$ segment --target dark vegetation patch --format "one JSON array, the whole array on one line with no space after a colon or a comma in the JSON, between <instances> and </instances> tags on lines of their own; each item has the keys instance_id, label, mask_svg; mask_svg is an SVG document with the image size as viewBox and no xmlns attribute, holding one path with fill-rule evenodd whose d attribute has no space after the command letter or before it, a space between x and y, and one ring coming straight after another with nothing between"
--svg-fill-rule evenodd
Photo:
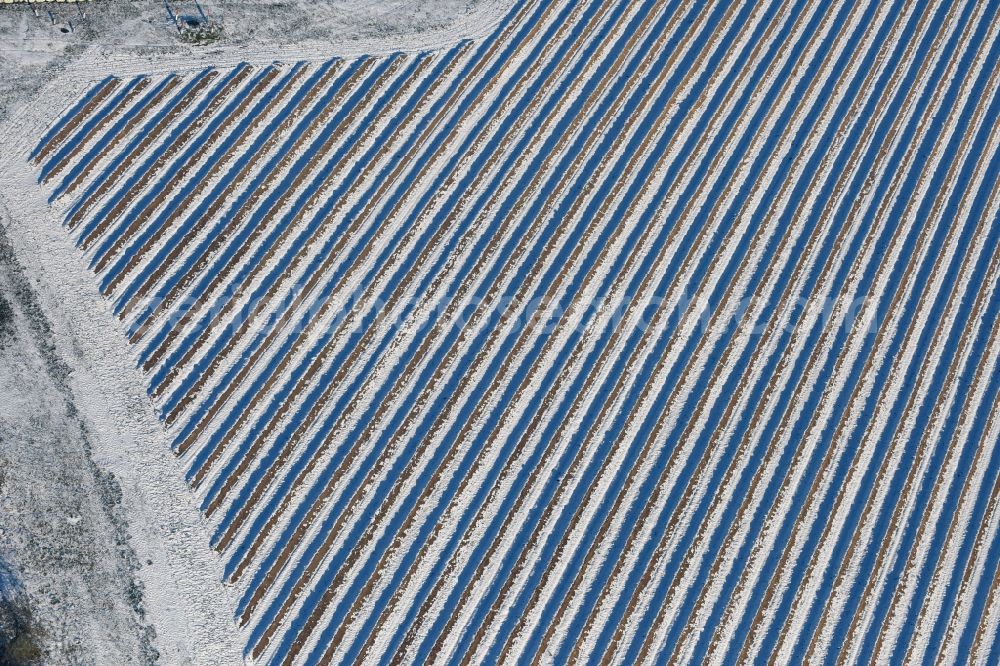
<instances>
[{"instance_id":1,"label":"dark vegetation patch","mask_svg":"<svg viewBox=\"0 0 1000 666\"><path fill-rule=\"evenodd\" d=\"M204 45L211 44L217 41L221 38L223 33L221 25L211 22L207 22L194 18L189 18L182 23L180 33L181 38L184 42L197 45Z\"/></svg>"},{"instance_id":2,"label":"dark vegetation patch","mask_svg":"<svg viewBox=\"0 0 1000 666\"><path fill-rule=\"evenodd\" d=\"M12 569L4 560L0 559L0 666L27 666L42 663L44 632L33 617L28 599L17 577Z\"/></svg>"},{"instance_id":3,"label":"dark vegetation patch","mask_svg":"<svg viewBox=\"0 0 1000 666\"><path fill-rule=\"evenodd\" d=\"M4 348L14 336L15 328L15 316L13 308L9 300L2 294L0 294L0 351Z\"/></svg>"}]
</instances>

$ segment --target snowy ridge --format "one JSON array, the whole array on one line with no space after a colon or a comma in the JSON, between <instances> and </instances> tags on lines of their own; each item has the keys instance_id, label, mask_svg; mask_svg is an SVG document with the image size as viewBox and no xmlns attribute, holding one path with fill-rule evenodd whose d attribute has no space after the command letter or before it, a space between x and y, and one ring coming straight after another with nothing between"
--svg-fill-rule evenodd
<instances>
[{"instance_id":1,"label":"snowy ridge","mask_svg":"<svg viewBox=\"0 0 1000 666\"><path fill-rule=\"evenodd\" d=\"M516 5L489 37L434 51L103 79L51 124L29 157L117 315L236 590L248 659L263 663L490 661L639 663L841 659L852 662L994 660L1000 580L997 334L1000 329L1000 2L713 2L709 0L526 1Z\"/></svg>"}]
</instances>

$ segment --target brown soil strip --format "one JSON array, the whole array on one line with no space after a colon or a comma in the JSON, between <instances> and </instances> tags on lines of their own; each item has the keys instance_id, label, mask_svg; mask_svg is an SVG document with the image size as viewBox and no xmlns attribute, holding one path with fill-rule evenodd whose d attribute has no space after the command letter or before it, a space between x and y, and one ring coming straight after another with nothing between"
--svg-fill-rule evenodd
<instances>
[{"instance_id":1,"label":"brown soil strip","mask_svg":"<svg viewBox=\"0 0 1000 666\"><path fill-rule=\"evenodd\" d=\"M58 148L81 123L94 112L103 101L115 90L121 85L121 79L113 78L106 83L83 108L78 111L72 119L54 136L50 140L37 154L34 159L35 164L39 164L47 157L49 153Z\"/></svg>"},{"instance_id":2,"label":"brown soil strip","mask_svg":"<svg viewBox=\"0 0 1000 666\"><path fill-rule=\"evenodd\" d=\"M218 76L218 72L212 71L200 80L178 103L144 138L132 155L138 155L148 148L173 121L191 105L209 83ZM86 251L94 240L100 236L122 213L131 203L134 193L129 193L121 199L91 232L80 238L81 247ZM81 218L88 206L84 205L71 220L71 227ZM106 182L108 189L114 184L110 178ZM89 201L95 201L99 194L95 193ZM173 151L169 148L163 152L173 155ZM156 166L162 165L162 160L157 160Z\"/></svg>"},{"instance_id":3,"label":"brown soil strip","mask_svg":"<svg viewBox=\"0 0 1000 666\"><path fill-rule=\"evenodd\" d=\"M873 491L869 496L862 513L862 517L844 557L834 583L834 593L839 590L849 572L847 566L861 546L862 527L868 520L870 515L876 510L876 496ZM906 497L912 490L916 480L915 476L923 458L930 453L928 439L931 431L927 430L922 433L916 456L913 461L901 496ZM905 424L916 407L917 393L926 380L926 375L931 370L932 360L928 355L924 360L919 372L916 387L908 399L901 422ZM873 593L877 576L873 574L869 578L856 613L853 618L847 634L846 646L857 631L862 612L868 605L868 601ZM938 392L935 413L944 407L943 401L951 387L957 379L956 373L963 354L957 353L950 364L942 389ZM831 619L829 606L826 607L810 643L808 656L814 654L818 639ZM890 450L884 459L874 482L873 489L879 487L888 471L893 456ZM901 514L906 505L900 501L894 508L887 534L894 532L898 527ZM952 312L958 305L961 293L956 283L951 290L945 312ZM978 318L978 313L970 318L959 342L960 349L966 349L970 332ZM880 571L889 555L886 541L880 548L873 571ZM954 237L961 229L961 224L953 224L943 247L950 245ZM950 185L945 185L938 194L938 198L932 218L936 215L945 193L950 193ZM835 505L835 509L842 505L845 488L850 487L851 480L850 476L842 486ZM944 328L938 327L933 338L931 349L935 349L939 344ZM972 137L971 131L964 137L958 154L964 154ZM815 572L816 558L814 553L807 569L807 578ZM948 182L953 184L954 172L960 167L956 160L950 169ZM927 290L922 293L917 309L918 313L925 305ZM863 445L851 466L851 477L857 467ZM971 250L964 260L961 275L972 260ZM910 343L910 337L917 332L911 325L904 347ZM986 227L985 216L980 219L978 234ZM782 631L782 641L786 637L790 627L787 622ZM990 273L1000 259L1000 255L994 255ZM976 302L977 309L986 290L981 290ZM898 447L902 445L897 432L893 446ZM966 191L963 199L967 199L975 193ZM903 586L899 585L893 607ZM999 188L994 188L991 198L1000 192ZM898 357L893 365L895 371L900 361ZM800 605L797 598L792 611ZM1000 129L999 125L994 131L994 135ZM925 525L918 530L923 533ZM935 496L940 482L935 487ZM836 515L836 509L830 515Z\"/></svg>"},{"instance_id":4,"label":"brown soil strip","mask_svg":"<svg viewBox=\"0 0 1000 666\"><path fill-rule=\"evenodd\" d=\"M282 156L277 165L255 189L248 200L232 216L229 222L212 241L207 249L187 274L171 288L160 307L151 316L142 330L148 330L179 296L182 291L200 276L231 235L242 226L247 218L293 160L298 152L308 143L314 133L343 100L346 95L363 77L371 67L372 61L368 60L356 70L335 95L333 100L315 117L306 130ZM215 272L205 294L211 293L228 275L241 255L237 254ZM244 247L250 247L263 232L265 227L258 225L245 240ZM177 322L173 329L182 328L199 309L192 308ZM309 92L312 97L318 96L322 89L318 86ZM284 203L289 195L285 193L279 203ZM203 297L201 303L206 303Z\"/></svg>"},{"instance_id":5,"label":"brown soil strip","mask_svg":"<svg viewBox=\"0 0 1000 666\"><path fill-rule=\"evenodd\" d=\"M976 490L973 486L973 480L981 468L989 463L986 454L988 437L1000 412L995 403L991 410L979 444L973 466L966 483L962 488L955 513L944 542L946 551L950 544L961 538L960 532L964 532L969 527L960 523L961 508L971 501ZM998 507L997 502L1000 497L1000 477L995 482L979 532L974 542L959 588L959 596L968 590L975 572L976 563L982 555L990 518L995 515ZM953 614L951 618L935 663L940 666L943 662L948 647L955 639L957 633L961 628L958 614ZM934 572L928 597L939 584L948 584L950 578L946 570L946 552L941 557ZM991 334L991 344L996 344L1000 323L996 323ZM926 605L921 609L918 625L926 617L929 610ZM959 426L963 428L967 418L963 412Z\"/></svg>"},{"instance_id":6,"label":"brown soil strip","mask_svg":"<svg viewBox=\"0 0 1000 666\"><path fill-rule=\"evenodd\" d=\"M443 475L444 471L459 453L466 438L471 434L474 424L477 420L477 415L481 415L486 405L489 401L489 396L497 390L499 385L499 379L488 390L486 394L477 406L476 413L463 427L454 445L446 455L428 486L425 487L422 497L418 499L406 522L407 526L411 525L415 519L418 508L423 504ZM594 231L600 220L607 219L609 208L624 186L625 181L618 181L615 185L614 191L604 200L595 220L590 221L591 227L583 233L565 267L549 287L547 294L543 297L541 310L545 310L546 304L550 303L561 287L563 281L569 273L570 269L576 262L585 247L587 239ZM652 85L648 87L642 106L646 107L650 103L653 94L662 84L663 80L672 69L669 64L659 72L658 81ZM653 130L644 139L644 149L662 126L673 103L667 103L662 109ZM575 199L572 211L568 217L574 217L589 191L601 180L600 176L590 179L590 185ZM395 487L399 488L404 483L406 478L414 472L417 463L422 457L422 451L412 456L412 461ZM571 174L577 172L583 158L581 156L566 173L557 191L565 190ZM528 327L522 334L522 339L516 347L523 345L526 339L532 335L536 326L544 325L545 321L537 320L530 321ZM653 47L647 56L642 68L635 76L636 79L641 78L644 69L648 67L654 56L659 53L659 49ZM520 294L515 298L515 302L522 302L530 285L534 282L530 276L525 282ZM612 238L609 245L603 248L597 260L597 264L601 265L611 250L611 246L615 242ZM692 26L689 30L681 45L675 50L675 58L679 56L684 44L697 30L697 26ZM499 376L503 378L513 363L513 357L508 357L504 363ZM487 344L487 348L498 339L503 326L499 326ZM641 149L634 157L630 166L635 167L635 161L643 156L645 151ZM623 51L619 58L618 67L622 65L623 56L632 50L631 45ZM558 238L551 240L545 252L546 256L554 247ZM611 111L604 119L605 124L611 121L616 115L616 111ZM596 272L592 270L585 278L587 283L596 278ZM431 431L436 430L447 415L441 415ZM556 338L550 338L545 347L546 351L550 350ZM466 487L469 477L475 474L475 469L463 480L462 489ZM458 392L462 392L470 379L465 377ZM535 272L539 271L544 263L544 256L536 265ZM369 581L365 594L371 590L376 581ZM633 42L644 30L640 29L633 37ZM350 511L350 508L341 517L341 521L345 520ZM392 548L386 553L385 558L392 557ZM603 130L599 129L594 132L595 136L600 136ZM663 33L663 41L670 33L670 29ZM518 395L522 394L525 389L523 384L519 389ZM549 200L546 208L553 206L554 200ZM358 606L364 598L364 593L357 601ZM624 103L624 96L618 101L619 105ZM425 449L429 442L425 441L421 448ZM481 464L481 460L476 460L476 468ZM585 117L589 114L585 111L580 115ZM393 548L399 547L398 539ZM358 550L351 554L356 558ZM406 532L408 527L403 527L401 531ZM615 233L620 233L624 230L620 228ZM541 173L549 170L543 167ZM387 504L383 504L383 513ZM373 523L378 524L378 518ZM628 86L624 90L631 90ZM386 501L391 504L392 499ZM429 546L425 543L425 550ZM583 154L588 154L586 149Z\"/></svg>"},{"instance_id":7,"label":"brown soil strip","mask_svg":"<svg viewBox=\"0 0 1000 666\"><path fill-rule=\"evenodd\" d=\"M95 191L85 198L77 212L68 218L68 227L73 230L83 218L90 207L102 197L119 180L122 175L131 165L147 148L166 125L164 123L160 123L144 136L142 141L127 155L126 154L112 172ZM150 109L156 108L159 102L174 90L182 81L178 76L171 74L167 83L150 105Z\"/></svg>"},{"instance_id":8,"label":"brown soil strip","mask_svg":"<svg viewBox=\"0 0 1000 666\"><path fill-rule=\"evenodd\" d=\"M598 548L615 517L620 514L621 507L633 483L637 481L636 477L630 475L616 497L615 504L608 517L601 526L592 546L588 551L582 571L592 562ZM655 443L662 439L659 435L666 423L666 418L671 412L671 408L679 397L682 387L678 385L669 397L667 403L646 442L634 467L638 469L642 467L646 460L653 452ZM581 505L576 510L556 552L565 552L570 537L583 515L586 505ZM529 609L536 605L542 590L555 569L558 560L553 559L549 564L529 603ZM703 336L699 341L688 367L683 376L693 371L693 366L700 357L709 339L708 336ZM652 382L644 387L642 396L627 419L628 424L636 418L653 386ZM502 655L508 656L513 646L513 639L524 626L529 614L525 613L503 649ZM658 362L658 369L664 367L670 350L675 347L683 328L679 327L673 335L673 340L667 346L664 354ZM715 329L720 319L729 310L725 306L719 306L707 328ZM812 89L804 94L795 114L796 117L801 115L805 108L805 100L814 99ZM728 286L721 303L729 303L732 299L736 281L731 281ZM581 448L581 454L590 448L590 442L599 430L592 428L588 433L584 444ZM539 538L545 523L539 523L529 541L534 544ZM736 273L740 274L749 269L750 255L746 255ZM524 551L514 571L523 569L527 564L528 551ZM565 612L571 597L567 594L556 617L561 617ZM732 348L725 349L722 357L718 362L718 367L724 367ZM811 51L819 36L815 34L803 52L803 57ZM773 255L780 256L786 243L790 241L790 235L782 237L781 246ZM760 227L756 233L755 239L750 243L754 247L765 232L765 227ZM780 202L790 182L786 180L782 186L782 191L774 198ZM790 79L775 99L783 99L787 93L787 88L791 83ZM764 280L765 284L772 271L776 269L776 264L769 264L768 275ZM648 514L652 507L653 502L647 502L643 513ZM712 259L709 274L713 273L718 257ZM568 483L564 482L561 486L557 497L561 497ZM677 461L673 458L664 471L670 471ZM580 577L571 584L571 591L580 585ZM551 632L542 639L547 643L552 638ZM817 85L818 79L814 79L810 84L810 88ZM566 479L573 479L575 473L566 474ZM574 461L574 470L582 457L582 456ZM662 489L660 486L654 493L654 499ZM554 500L549 506L554 508L559 502ZM725 194L715 206L728 198ZM618 449L623 443L617 443L614 449ZM755 189L760 188L760 183L755 183ZM638 523L643 524L643 518L640 516ZM652 331L658 330L655 326L648 329ZM641 343L637 350L642 349L645 345ZM480 634L486 627L485 623L481 628ZM828 65L829 55L823 66ZM608 459L612 459L615 454L612 452ZM618 391L613 391L610 395L616 395ZM554 621L549 627L556 626ZM830 18L826 15L824 22ZM776 113L772 107L771 114ZM600 419L595 424L600 423Z\"/></svg>"},{"instance_id":9,"label":"brown soil strip","mask_svg":"<svg viewBox=\"0 0 1000 666\"><path fill-rule=\"evenodd\" d=\"M358 116L369 104L384 82L390 78L402 63L398 60L383 75L380 80L367 94L357 109L347 116L326 140L306 166L296 175L290 188L275 204L270 210L279 211L302 183L325 159L331 149L342 137L344 132L354 123ZM309 210L319 202L324 193L324 189L346 166L345 160L350 160L360 148L360 143L356 143L315 191L304 205L295 211L284 236L290 236ZM227 299L220 311L210 313L210 318L203 327L203 331L196 342L189 347L180 361L172 368L170 376L174 376L196 353L209 338L215 323L222 320L240 300L235 297ZM181 319L180 325L173 327L163 342L151 355L144 368L151 368L158 363L173 341L182 331L184 324L191 318ZM272 260L282 244L275 242L243 281L243 285L251 285L260 272L271 265ZM267 296L255 305L255 312L260 310L277 291L276 287L301 260L301 255L297 255L284 267L282 275L269 290ZM365 139L374 131L377 123L372 123L366 130ZM211 293L218 281L214 281L205 294ZM228 347L239 341L239 337L234 335ZM426 58L417 70L422 71L428 63ZM340 106L339 101L329 106L334 109ZM412 76L407 84L414 82ZM213 366L223 359L217 359ZM244 325L250 324L245 320Z\"/></svg>"},{"instance_id":10,"label":"brown soil strip","mask_svg":"<svg viewBox=\"0 0 1000 666\"><path fill-rule=\"evenodd\" d=\"M66 187L61 197L70 196L82 182L86 182L91 173L104 158L122 141L131 134L137 125L142 122L161 101L168 91L176 85L176 80L172 79L173 84L167 83L153 98L146 102L138 112L132 117L115 137L111 138L95 157Z\"/></svg>"},{"instance_id":11,"label":"brown soil strip","mask_svg":"<svg viewBox=\"0 0 1000 666\"><path fill-rule=\"evenodd\" d=\"M293 275L302 261L309 253L314 244L327 237L335 215L339 212L345 200L349 199L373 172L377 165L397 143L403 132L417 116L424 103L451 74L458 62L452 62L444 71L441 77L430 84L421 98L412 105L404 121L397 126L388 138L378 149L355 182L334 206L331 215L325 218L295 256L241 324L230 340L202 373L205 378L212 377L222 361L228 357L234 347L244 338L251 326L276 296L286 279ZM157 398L171 385L172 381L209 339L211 322L198 339L175 365L170 370L153 394ZM343 171L367 142L382 119L381 118L366 129L350 151L345 156L334 173ZM391 108L397 104L429 65L432 59L427 57L419 66L413 77L401 88L387 106ZM332 175L303 208L297 211L291 225L296 226L305 218L306 212L318 203L323 191L331 183ZM213 317L212 322L223 320L237 301L231 299L225 305L221 312ZM252 283L264 266L270 263L272 254L268 253L267 257L246 281ZM159 362L159 354L155 354L143 368L147 371Z\"/></svg>"},{"instance_id":12,"label":"brown soil strip","mask_svg":"<svg viewBox=\"0 0 1000 666\"><path fill-rule=\"evenodd\" d=\"M799 513L793 532L798 533L807 519L809 510L819 499L818 489L836 457L837 447L831 446L827 451L807 495L807 499ZM779 564L774 571L753 622L750 637L754 635L756 630L764 621L764 611L777 593L781 574L785 570L792 555L792 549L786 545ZM916 269L920 255L929 239L929 229L925 226L920 231L914 252L898 285L906 285ZM849 403L830 441L840 441L850 424L852 409L861 394L863 383L859 382L853 390ZM867 359L861 376L868 376L876 360L875 350L879 349L889 331L890 318L884 322L876 338L876 343ZM905 289L897 289L887 312L897 312L899 303L904 295ZM829 516L836 515L845 498L843 485ZM944 202L940 192L929 220L937 218ZM924 307L929 284L924 286L918 304L918 310ZM740 659L746 658L751 645L749 637L742 647ZM907 331L905 340L908 344L914 333L915 318ZM953 180L957 164L953 161L947 177L948 183ZM855 470L861 453L860 448L851 465L851 471ZM940 254L935 260L934 273L939 270ZM913 202L911 198L904 218L909 215ZM897 367L901 359L898 355L892 364ZM815 561L815 551L810 569ZM970 138L967 134L962 143Z\"/></svg>"},{"instance_id":13,"label":"brown soil strip","mask_svg":"<svg viewBox=\"0 0 1000 666\"><path fill-rule=\"evenodd\" d=\"M373 61L366 61L349 79L324 109L314 119L288 152L246 203L233 217L225 231L234 231L253 213L258 202L267 195L279 176L297 157L298 152L306 146L317 131L325 125L329 118L341 105L344 99L366 75ZM284 192L267 212L278 211L285 205L305 179L325 157L333 142L332 137L292 179L292 186ZM244 257L240 252L232 256L223 267L213 267L212 278L199 301L203 307L208 307L209 297L229 275ZM192 279L208 265L210 258L223 244L219 239L214 239L208 251L188 275ZM171 334L167 336L167 343L195 317L201 308L191 308L171 327ZM243 247L250 248L267 229L267 224L262 219L243 242ZM387 77L398 68L401 61L397 58L388 69ZM344 129L339 127L335 134L339 135ZM156 319L155 314L150 320L151 325ZM168 293L167 300L172 299Z\"/></svg>"},{"instance_id":14,"label":"brown soil strip","mask_svg":"<svg viewBox=\"0 0 1000 666\"><path fill-rule=\"evenodd\" d=\"M338 60L322 77L310 91L306 93L295 108L287 111L279 124L232 180L215 198L204 213L196 220L190 220L189 230L169 253L162 263L154 269L123 309L120 316L124 318L129 315L137 303L156 285L208 223L219 215L234 193L256 166L258 161L272 150L285 133L298 118L299 113L309 105L341 67L342 63ZM244 139L267 118L272 109L276 108L308 70L303 67L268 105L267 109L257 117L244 134ZM149 331L156 319L170 304L164 299L156 307L146 324L134 333L130 339L130 344L135 344ZM184 207L204 190L211 181L207 178L173 213L166 224L171 224L183 214ZM199 266L191 270L183 282L184 288L199 274L203 267ZM237 153L241 147L240 142L235 142L223 160ZM233 230L232 225L219 234L224 240ZM175 293L181 284L177 284L171 293ZM210 254L206 254L201 260L205 262Z\"/></svg>"},{"instance_id":15,"label":"brown soil strip","mask_svg":"<svg viewBox=\"0 0 1000 666\"><path fill-rule=\"evenodd\" d=\"M675 532L682 516L679 509L670 516L668 529L648 563L637 588L629 602L626 612L613 640L606 647L604 660L606 664L622 638L627 620L636 609L642 592L650 582L660 560L663 556L668 545L669 536ZM750 375L759 357L759 351L753 357L726 407L719 425L711 437L706 450L711 451L720 445L719 441L735 413L738 402L737 398L746 391ZM709 462L709 457L702 457L692 475L692 480L687 485L678 507L684 507L693 497L698 485L698 481L704 474ZM794 272L794 276L800 275L805 260L813 251L818 234L831 213L832 205L828 203L814 232L801 255L802 259ZM592 629L597 618L599 603L590 614L582 635L587 635ZM767 328L762 338L766 339L774 333L779 320L771 318L768 323ZM860 149L856 149L844 173L851 173L859 158ZM843 189L846 179L842 176L830 201L835 201ZM787 289L781 299L779 306L774 309L780 313L790 297L790 293ZM624 557L616 566L611 578L612 581L619 575L625 563ZM842 245L847 229L845 228L834 245L836 249ZM601 593L601 601L605 600L610 591L610 582ZM828 274L830 264L836 253L831 253L831 257L824 268L823 274ZM870 75L863 89L869 89L874 75ZM703 398L698 407L699 415L705 407ZM858 146L867 145L867 138L863 137ZM795 276L789 281L789 289L795 284ZM824 167L821 167L814 178L818 178ZM852 121L848 118L844 122L845 127ZM630 539L631 544L634 540L634 535ZM682 440L690 435L684 434ZM736 459L745 459L738 455ZM709 381L714 384L715 378ZM824 164L830 159L825 158Z\"/></svg>"},{"instance_id":16,"label":"brown soil strip","mask_svg":"<svg viewBox=\"0 0 1000 666\"><path fill-rule=\"evenodd\" d=\"M489 59L485 58L465 77L446 108L441 109L435 118L428 126L418 141L411 149L406 158L400 162L389 177L382 183L375 195L369 198L369 202L356 218L358 223L368 218L419 149L431 135L467 86ZM269 347L287 321L287 318L271 331L267 339L250 363L245 365L202 420L201 426L186 439L180 446L181 451L187 450L200 434L201 428L210 421L221 408L243 380L263 351ZM310 279L293 304L291 309L295 309L313 290L321 276L325 274L348 239L350 233L344 233L338 243L338 247L331 252L324 264ZM331 297L324 303L302 333L290 354L284 358L276 375L280 374L304 343L311 330L322 318L334 301ZM457 127L442 144L428 163L433 164L457 134ZM355 263L362 263L377 243L372 243L364 248ZM265 388L257 392L255 399L268 392L277 379L273 376ZM417 181L423 178L430 166L425 166L418 176ZM499 40L490 46L491 52L500 46ZM415 233L411 231L404 240L403 245ZM167 416L168 420L176 416L176 412ZM338 291L345 282L342 278ZM219 452L213 452L213 456L217 456ZM236 428L242 425L245 419Z\"/></svg>"},{"instance_id":17,"label":"brown soil strip","mask_svg":"<svg viewBox=\"0 0 1000 666\"><path fill-rule=\"evenodd\" d=\"M750 434L755 430L763 416L766 404L762 401L756 407L746 434L742 439L735 460L743 460L750 454ZM668 594L668 600L677 595L677 587L684 578L691 565L691 558L698 548L697 541L685 558ZM900 129L901 115L884 139L882 147L875 161L880 164L884 160L893 139ZM772 393L778 389L776 383L790 362L790 355L786 353L768 384L766 393ZM829 274L831 263L846 240L846 227L840 233L822 271L823 276ZM847 176L842 174L836 188L837 196L832 197L823 214L824 218L828 217L846 184ZM651 641L656 632L656 626L664 620L661 612L657 617L653 627L649 631L641 652L643 659L651 647ZM614 638L605 654L605 660L609 659L615 645L621 640L624 630L624 621L619 626ZM731 464L720 486L725 486L735 482L736 466ZM859 215L863 197L859 197L855 200L849 219ZM892 83L883 94L878 106L883 109L890 92L896 83ZM709 515L714 515L718 509L721 501L718 495L713 498ZM866 139L858 145L867 144L867 136L872 130L866 130ZM866 185L866 190L872 186L872 176ZM751 497L756 492L752 488L747 497ZM823 349L825 344L819 344L815 350ZM858 156L854 155L851 161L856 163ZM753 484L754 489L759 483L759 478ZM911 100L915 93L911 90L909 96ZM819 354L818 350L813 352L814 357ZM806 377L810 373L803 373L801 377ZM717 561L715 571L719 568ZM797 391L801 390L801 382ZM736 524L741 522L737 519ZM861 256L865 255L863 250ZM893 78L898 79L898 75Z\"/></svg>"},{"instance_id":18,"label":"brown soil strip","mask_svg":"<svg viewBox=\"0 0 1000 666\"><path fill-rule=\"evenodd\" d=\"M424 338L424 344L418 349L414 359L409 363L407 368L400 373L397 381L401 381L413 373L419 364L419 359L423 357L430 348L430 343L437 337L434 331ZM480 256L476 266L469 274L475 276L495 253L498 240L492 240L486 249ZM452 305L448 312L442 317L442 320L447 320L457 306L454 304L462 300L462 296L460 295L452 300ZM488 210L494 206L499 198L499 193L496 193L491 199L486 208ZM358 442L350 454L352 460L355 458L359 451L362 442ZM356 406L358 397L356 396L344 414L349 414ZM318 462L318 455L314 455L310 460L309 470ZM462 241L461 246L463 247L471 238L473 232L469 232ZM518 165L522 164L527 155L531 153L529 149L518 159ZM268 582L264 584L268 586L273 578L270 574L276 573L279 567L269 571ZM329 439L323 443L321 449L316 453L320 453L330 444ZM444 279L442 275L429 291L433 292L438 284ZM261 544L259 539L252 546L252 551L256 553L256 549ZM538 174L536 174L532 188L537 185L542 169ZM505 222L504 227L511 221L509 220L517 214L512 213ZM517 134L519 124L511 130L511 134ZM540 136L544 135L546 129L542 128L537 134ZM466 281L463 285L463 289L467 289L471 281ZM291 552L287 548L283 554L284 558ZM273 521L268 524L267 528L268 532L273 526ZM524 251L524 244L516 251L519 253ZM518 211L523 205L523 200L517 204ZM445 324L440 324L435 329L438 333L441 327ZM559 152L561 148L552 151L553 156ZM368 431L363 438L366 439L372 434ZM494 239L497 239L504 234L495 234ZM267 486L262 484L257 487L262 490ZM344 416L338 424L339 428L343 423ZM287 507L281 506L278 511L282 511ZM243 562L244 566L248 560L244 558ZM358 392L358 395L364 393L364 390ZM546 128L551 121L547 121ZM460 248L456 252L461 253ZM273 471L274 466L270 467ZM535 227L537 230L537 222ZM384 409L380 414L384 413Z\"/></svg>"},{"instance_id":19,"label":"brown soil strip","mask_svg":"<svg viewBox=\"0 0 1000 666\"><path fill-rule=\"evenodd\" d=\"M152 182L173 156L186 146L201 128L227 99L232 92L250 75L251 68L247 66L241 69L194 119L189 123L156 164L141 184L134 191L139 193L148 183ZM170 166L171 177L150 204L136 214L132 222L97 262L94 269L96 273L101 273L107 265L118 253L121 249L148 220L155 211L157 206L171 193L178 183L181 175L188 173L193 163L189 160L184 163ZM126 268L103 289L104 296L110 294L127 274L130 269L143 258L145 252L152 243L148 242L136 252ZM203 139L199 137L199 148L194 152L199 157L219 135L217 133ZM158 238L166 227L164 226L154 237Z\"/></svg>"},{"instance_id":20,"label":"brown soil strip","mask_svg":"<svg viewBox=\"0 0 1000 666\"><path fill-rule=\"evenodd\" d=\"M69 164L90 140L102 132L108 124L121 114L149 84L149 78L142 78L122 100L83 137L77 142L75 147L43 178L43 184L47 184Z\"/></svg>"}]
</instances>

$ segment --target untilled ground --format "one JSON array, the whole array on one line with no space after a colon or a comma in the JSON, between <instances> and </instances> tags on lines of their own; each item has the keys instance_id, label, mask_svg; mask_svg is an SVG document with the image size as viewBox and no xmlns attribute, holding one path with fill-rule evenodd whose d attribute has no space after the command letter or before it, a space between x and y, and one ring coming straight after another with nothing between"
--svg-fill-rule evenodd
<instances>
[{"instance_id":1,"label":"untilled ground","mask_svg":"<svg viewBox=\"0 0 1000 666\"><path fill-rule=\"evenodd\" d=\"M200 13L193 0L172 1L173 22L162 0L97 0L78 4L41 3L0 6L0 120L13 109L30 102L33 90L63 72L89 72L105 58L112 61L127 53L126 63L135 60L148 62L147 69L167 60L182 67L187 58L214 60L213 56L253 58L293 47L297 57L326 57L334 44L336 54L345 55L343 45L357 44L362 52L370 45L389 44L403 49L427 46L485 32L510 4L510 0L236 0L203 0ZM186 28L185 17L210 24L211 30Z\"/></svg>"},{"instance_id":2,"label":"untilled ground","mask_svg":"<svg viewBox=\"0 0 1000 666\"><path fill-rule=\"evenodd\" d=\"M92 460L88 427L78 411L68 381L69 369L56 352L49 324L37 302L31 281L15 258L4 229L0 227L0 599L0 664L153 664L157 655L151 643L155 632L144 620L143 591L134 574L144 563L138 561L130 545L127 524L120 506L121 492L114 476L103 472Z\"/></svg>"}]
</instances>

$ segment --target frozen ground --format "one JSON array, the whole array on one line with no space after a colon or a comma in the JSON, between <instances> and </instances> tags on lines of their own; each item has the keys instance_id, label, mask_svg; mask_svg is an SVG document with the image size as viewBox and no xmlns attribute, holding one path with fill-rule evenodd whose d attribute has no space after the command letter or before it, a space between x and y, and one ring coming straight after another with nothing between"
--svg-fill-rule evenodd
<instances>
[{"instance_id":1,"label":"frozen ground","mask_svg":"<svg viewBox=\"0 0 1000 666\"><path fill-rule=\"evenodd\" d=\"M143 565L130 545L127 519L120 503L123 494L116 478L96 464L92 456L90 427L79 411L69 381L70 369L57 352L49 323L35 296L31 281L17 261L4 230L0 230L0 560L9 580L2 604L7 623L0 630L0 663L88 664L93 663L154 663L157 654L151 643L155 633L144 618L142 585L134 575Z\"/></svg>"},{"instance_id":2,"label":"frozen ground","mask_svg":"<svg viewBox=\"0 0 1000 666\"><path fill-rule=\"evenodd\" d=\"M177 70L242 61L263 62L432 48L487 34L510 4L509 0L368 0L320 2L316 0L211 0L202 3L222 32L208 43L190 44L169 22L161 0L106 0L77 7L65 5L0 5L0 261L0 598L0 663L89 664L238 664L242 642L232 621L232 593L220 584L219 560L209 548L206 530L151 408L115 320L57 218L50 213L26 163L27 152L46 127L90 82L107 74ZM183 12L194 3L174 3Z\"/></svg>"},{"instance_id":3,"label":"frozen ground","mask_svg":"<svg viewBox=\"0 0 1000 666\"><path fill-rule=\"evenodd\" d=\"M78 6L39 3L37 12L25 4L0 7L0 118L31 100L34 91L58 78L81 85L103 73L126 73L188 69L204 64L225 65L243 60L260 61L320 58L333 55L350 55L441 47L465 38L487 35L513 0L206 0L201 4L211 19L221 25L221 34L209 44L191 44L177 32L160 0L103 0ZM174 8L185 13L196 12L193 1L171 2Z\"/></svg>"}]
</instances>

